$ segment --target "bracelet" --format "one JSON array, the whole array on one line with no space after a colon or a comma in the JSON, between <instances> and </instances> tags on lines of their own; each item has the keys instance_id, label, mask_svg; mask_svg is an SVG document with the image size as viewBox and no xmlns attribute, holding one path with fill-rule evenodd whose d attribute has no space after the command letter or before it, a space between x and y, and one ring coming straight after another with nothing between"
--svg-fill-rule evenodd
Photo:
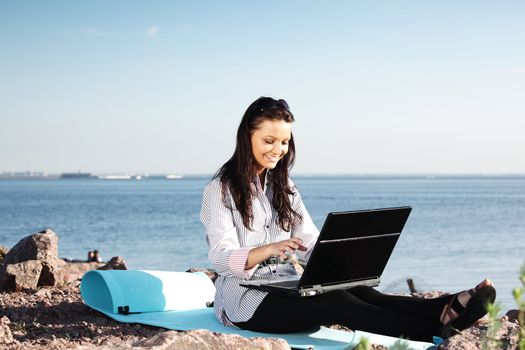
<instances>
[{"instance_id":1,"label":"bracelet","mask_svg":"<svg viewBox=\"0 0 525 350\"><path fill-rule=\"evenodd\" d=\"M277 257L273 256L265 260L260 263L261 266L265 266L279 264L288 264L289 262L279 257Z\"/></svg>"}]
</instances>

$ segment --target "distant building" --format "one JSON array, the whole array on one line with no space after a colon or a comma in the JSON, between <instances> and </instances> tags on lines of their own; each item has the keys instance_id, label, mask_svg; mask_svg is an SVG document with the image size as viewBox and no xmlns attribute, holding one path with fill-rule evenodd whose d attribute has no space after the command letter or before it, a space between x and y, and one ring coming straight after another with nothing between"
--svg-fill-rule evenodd
<instances>
[{"instance_id":1,"label":"distant building","mask_svg":"<svg viewBox=\"0 0 525 350\"><path fill-rule=\"evenodd\" d=\"M98 178L90 173L83 173L77 172L79 173L64 173L60 174L60 179L93 179Z\"/></svg>"}]
</instances>

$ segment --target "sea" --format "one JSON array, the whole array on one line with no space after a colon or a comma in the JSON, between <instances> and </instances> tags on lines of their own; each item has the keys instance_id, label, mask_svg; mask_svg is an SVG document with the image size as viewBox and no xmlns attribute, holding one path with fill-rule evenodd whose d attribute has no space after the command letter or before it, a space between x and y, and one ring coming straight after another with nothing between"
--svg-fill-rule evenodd
<instances>
[{"instance_id":1,"label":"sea","mask_svg":"<svg viewBox=\"0 0 525 350\"><path fill-rule=\"evenodd\" d=\"M315 225L320 229L328 212L411 205L413 210L384 272L379 289L386 292L408 293L407 279L412 279L417 290L425 291L436 290L453 292L472 287L484 278L491 278L497 287L497 300L503 311L516 307L511 290L520 286L519 271L525 260L525 176L297 176L293 177ZM88 251L98 249L103 259L122 255L130 269L183 271L191 267L205 268L212 267L207 258L207 246L203 227L199 219L203 188L211 176L187 176L178 180L142 180L42 179L0 180L0 244L10 248L22 238L45 228L53 229L59 235L59 257L74 259L86 259Z\"/></svg>"}]
</instances>

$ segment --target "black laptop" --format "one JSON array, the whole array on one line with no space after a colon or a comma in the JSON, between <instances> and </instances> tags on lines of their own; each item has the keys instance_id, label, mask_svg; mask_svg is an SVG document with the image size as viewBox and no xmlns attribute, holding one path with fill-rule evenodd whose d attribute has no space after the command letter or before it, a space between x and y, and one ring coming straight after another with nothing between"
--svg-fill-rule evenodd
<instances>
[{"instance_id":1,"label":"black laptop","mask_svg":"<svg viewBox=\"0 0 525 350\"><path fill-rule=\"evenodd\" d=\"M269 280L250 280L244 281L239 285L264 291L282 293L302 297L312 296L336 289L347 289L358 285L377 286L391 254L411 211L411 207L398 207L342 212L333 212L328 214L314 248L301 276L290 276Z\"/></svg>"}]
</instances>

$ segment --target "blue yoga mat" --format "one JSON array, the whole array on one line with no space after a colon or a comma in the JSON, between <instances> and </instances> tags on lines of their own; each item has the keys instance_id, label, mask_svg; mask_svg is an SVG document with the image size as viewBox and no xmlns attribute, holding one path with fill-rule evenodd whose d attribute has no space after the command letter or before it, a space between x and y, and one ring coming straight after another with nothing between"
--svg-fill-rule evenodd
<instances>
[{"instance_id":1,"label":"blue yoga mat","mask_svg":"<svg viewBox=\"0 0 525 350\"><path fill-rule=\"evenodd\" d=\"M195 273L139 270L91 270L83 276L80 290L85 303L89 306L120 322L129 323L137 323L177 330L186 330L203 329L226 334L236 334L246 337L284 338L292 348L305 349L313 348L331 350L352 349L364 336L372 343L390 346L400 339L360 331L350 332L335 330L323 327L316 331L300 333L278 334L252 332L222 325L216 318L212 308L206 306L207 302L214 301L215 288L211 280L203 273ZM432 348L433 344L424 342L406 341L411 349L420 350Z\"/></svg>"}]
</instances>

